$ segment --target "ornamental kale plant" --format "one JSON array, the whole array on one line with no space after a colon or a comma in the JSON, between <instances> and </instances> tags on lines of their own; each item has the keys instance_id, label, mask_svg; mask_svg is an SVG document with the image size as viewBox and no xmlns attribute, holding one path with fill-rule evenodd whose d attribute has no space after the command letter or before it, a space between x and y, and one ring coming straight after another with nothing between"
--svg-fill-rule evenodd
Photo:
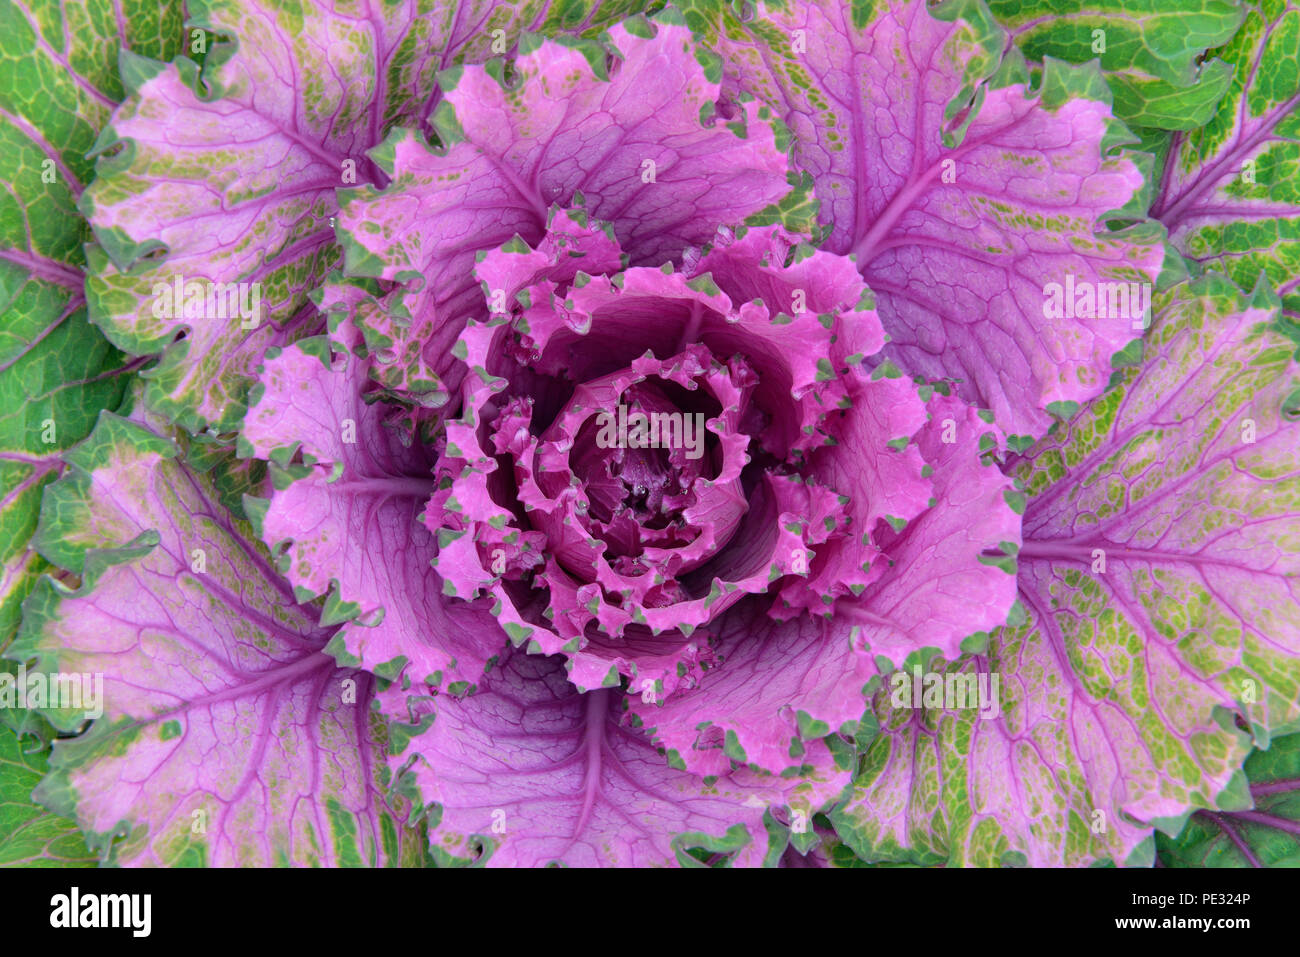
<instances>
[{"instance_id":1,"label":"ornamental kale plant","mask_svg":"<svg viewBox=\"0 0 1300 957\"><path fill-rule=\"evenodd\" d=\"M0 747L9 817L0 862L146 865L1003 866L1261 866L1299 863L1295 764L1300 718L1300 72L1300 7L1289 0L594 0L195 0L181 2L0 0L0 115L7 188L0 202L0 528Z\"/></svg>"}]
</instances>

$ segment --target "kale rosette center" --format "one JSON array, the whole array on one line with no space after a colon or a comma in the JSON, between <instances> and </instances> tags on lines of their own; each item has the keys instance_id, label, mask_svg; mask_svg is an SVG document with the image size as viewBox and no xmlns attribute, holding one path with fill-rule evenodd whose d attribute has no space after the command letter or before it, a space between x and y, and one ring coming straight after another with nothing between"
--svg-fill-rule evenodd
<instances>
[{"instance_id":1,"label":"kale rosette center","mask_svg":"<svg viewBox=\"0 0 1300 957\"><path fill-rule=\"evenodd\" d=\"M626 676L652 697L695 682L710 662L707 626L749 596L780 595L782 609L826 608L848 583L866 584L870 562L845 579L833 571L827 543L854 534L849 496L817 474L817 451L838 444L853 391L869 381L860 364L885 341L869 297L850 261L800 245L779 227L720 232L713 244L687 252L681 268L625 267L609 228L576 211L555 211L546 237L534 248L520 238L480 257L476 272L492 313L468 324L455 350L464 360L460 418L450 421L436 471L440 486L424 518L439 534L438 570L450 593L468 600L489 592L507 633L534 652L570 655L570 678L581 687L609 685Z\"/></svg>"}]
</instances>

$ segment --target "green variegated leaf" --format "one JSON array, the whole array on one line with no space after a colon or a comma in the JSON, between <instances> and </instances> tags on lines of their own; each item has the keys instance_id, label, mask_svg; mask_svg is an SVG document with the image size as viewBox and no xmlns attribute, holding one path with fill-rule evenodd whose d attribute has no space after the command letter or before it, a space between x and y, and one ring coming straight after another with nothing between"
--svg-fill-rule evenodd
<instances>
[{"instance_id":1,"label":"green variegated leaf","mask_svg":"<svg viewBox=\"0 0 1300 957\"><path fill-rule=\"evenodd\" d=\"M27 546L37 521L42 489L62 472L58 453L87 436L100 409L117 407L125 389L125 358L87 323L83 285L83 243L91 234L76 205L93 174L93 163L85 157L124 91L117 72L118 51L125 45L148 56L173 56L182 34L180 2L74 0L64 3L0 0L0 56L5 68L0 77L0 178L7 188L0 192L0 631L0 650L7 646L17 628L20 604L48 565ZM25 720L19 712L5 710L0 719L20 728Z\"/></svg>"},{"instance_id":2,"label":"green variegated leaf","mask_svg":"<svg viewBox=\"0 0 1300 957\"><path fill-rule=\"evenodd\" d=\"M1243 14L1238 0L988 0L993 13L1007 29L1010 38L1031 61L1050 56L1076 63L1099 59L1114 96L1116 115L1132 125L1173 129L1190 129L1207 121L1227 88L1232 72L1228 65L1215 59L1202 62L1204 51L1227 42L1241 23Z\"/></svg>"},{"instance_id":3,"label":"green variegated leaf","mask_svg":"<svg viewBox=\"0 0 1300 957\"><path fill-rule=\"evenodd\" d=\"M1248 4L1245 22L1233 40L1213 53L1234 68L1232 84L1217 110L1203 127L1173 136L1152 215L1165 223L1174 244L1199 267L1227 272L1243 289L1251 289L1262 272L1280 293L1285 314L1293 321L1300 319L1300 52L1300 7L1292 0L1267 0Z\"/></svg>"},{"instance_id":4,"label":"green variegated leaf","mask_svg":"<svg viewBox=\"0 0 1300 957\"><path fill-rule=\"evenodd\" d=\"M43 750L28 752L23 749L20 736L9 728L0 727L0 867L31 866L49 866L68 867L93 865L94 859L75 824L33 803L30 795L47 770L47 757Z\"/></svg>"},{"instance_id":5,"label":"green variegated leaf","mask_svg":"<svg viewBox=\"0 0 1300 957\"><path fill-rule=\"evenodd\" d=\"M8 367L33 344L74 313L83 302L82 245L90 233L77 211L77 203L93 175L93 164L86 156L124 92L117 71L118 51L125 46L149 56L173 56L181 31L179 3L114 2L103 0L59 3L1 0L0 5L0 48L6 68L0 83L0 166L7 189L0 193L0 301L5 315L0 331L0 366Z\"/></svg>"},{"instance_id":6,"label":"green variegated leaf","mask_svg":"<svg viewBox=\"0 0 1300 957\"><path fill-rule=\"evenodd\" d=\"M1108 76L1107 80L1113 94L1116 113L1137 129L1146 128L1173 130L1192 129L1206 122L1222 100L1231 83L1232 67L1222 60L1214 59L1201 65L1197 81L1188 87L1178 87L1161 80L1132 78L1121 74Z\"/></svg>"}]
</instances>

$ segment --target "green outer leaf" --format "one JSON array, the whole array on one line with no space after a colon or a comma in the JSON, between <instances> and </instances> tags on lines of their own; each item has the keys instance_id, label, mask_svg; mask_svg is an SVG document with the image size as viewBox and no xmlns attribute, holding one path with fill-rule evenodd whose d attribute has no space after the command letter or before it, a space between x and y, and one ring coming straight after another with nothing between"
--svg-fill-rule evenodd
<instances>
[{"instance_id":1,"label":"green outer leaf","mask_svg":"<svg viewBox=\"0 0 1300 957\"><path fill-rule=\"evenodd\" d=\"M1257 0L1247 4L1247 19L1234 39L1213 52L1234 70L1230 87L1214 115L1200 128L1175 137L1151 215L1167 225L1171 240L1192 262L1194 268L1227 272L1242 289L1252 289L1263 272L1282 297L1284 312L1294 322L1300 314L1300 162L1300 7L1283 0Z\"/></svg>"},{"instance_id":2,"label":"green outer leaf","mask_svg":"<svg viewBox=\"0 0 1300 957\"><path fill-rule=\"evenodd\" d=\"M0 867L65 867L94 866L95 860L75 824L34 803L30 795L47 770L48 759L44 750L24 752L19 735L7 728L0 726Z\"/></svg>"},{"instance_id":3,"label":"green outer leaf","mask_svg":"<svg viewBox=\"0 0 1300 957\"><path fill-rule=\"evenodd\" d=\"M96 0L63 3L0 1L0 56L6 66L0 85L0 176L6 187L0 196L0 653L10 643L18 625L20 605L48 565L27 546L37 522L42 490L62 469L57 453L86 438L100 408L118 408L126 391L125 358L88 324L83 291L83 244L91 234L77 210L77 200L94 173L87 155L124 91L116 66L122 43L149 56L172 57L180 47L182 10L180 1ZM14 727L28 727L26 714L6 709L0 720Z\"/></svg>"},{"instance_id":4,"label":"green outer leaf","mask_svg":"<svg viewBox=\"0 0 1300 957\"><path fill-rule=\"evenodd\" d=\"M1098 59L1115 96L1114 103L1117 116L1128 124L1172 129L1189 129L1206 121L1226 89L1231 70L1222 61L1199 62L1204 51L1229 41L1243 20L1243 12L1235 0L987 0L995 16L1006 28L1012 41L1032 62L1053 56L1076 64Z\"/></svg>"},{"instance_id":5,"label":"green outer leaf","mask_svg":"<svg viewBox=\"0 0 1300 957\"><path fill-rule=\"evenodd\" d=\"M1300 733L1276 738L1267 750L1255 750L1244 764L1255 806L1251 809L1232 812L1198 812L1192 816L1183 832L1175 839L1158 833L1156 841L1160 862L1167 867L1300 867Z\"/></svg>"},{"instance_id":6,"label":"green outer leaf","mask_svg":"<svg viewBox=\"0 0 1300 957\"><path fill-rule=\"evenodd\" d=\"M59 3L0 0L0 52L7 68L0 86L0 114L7 122L0 124L0 167L7 189L0 194L0 249L21 250L37 258L25 263L38 275L48 275L52 284L80 288L79 276L58 267L82 265L81 245L90 233L76 211L76 200L93 176L93 163L87 156L111 112L125 94L118 73L118 53L123 46L149 57L170 58L178 52L181 36L181 3L176 0L83 0ZM18 338L27 338L46 326L24 315ZM16 331L6 323L5 336Z\"/></svg>"},{"instance_id":7,"label":"green outer leaf","mask_svg":"<svg viewBox=\"0 0 1300 957\"><path fill-rule=\"evenodd\" d=\"M1100 652L1100 642L1173 643L1169 650L1184 666L1179 706L1186 709L1199 694L1240 710L1261 747L1274 735L1300 729L1300 626L1293 613L1300 582L1300 422L1285 413L1286 398L1300 383L1292 345L1271 323L1279 300L1264 285L1248 298L1222 275L1212 274L1155 298L1156 321L1144 344L1146 361L1122 371L1118 385L1035 451L1017 472L1030 499L1020 563L1035 566L1051 584L1034 592L1030 610L1051 608L1064 629ZM1113 679L1089 667L1087 678L1099 692ZM1105 571L1093 571L1098 547L1106 553Z\"/></svg>"}]
</instances>

